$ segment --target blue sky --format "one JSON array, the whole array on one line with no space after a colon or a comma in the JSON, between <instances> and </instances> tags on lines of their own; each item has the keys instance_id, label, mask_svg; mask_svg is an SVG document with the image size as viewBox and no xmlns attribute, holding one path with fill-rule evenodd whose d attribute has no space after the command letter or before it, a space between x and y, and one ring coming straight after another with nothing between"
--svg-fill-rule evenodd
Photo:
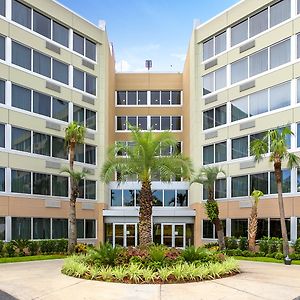
<instances>
[{"instance_id":1,"label":"blue sky","mask_svg":"<svg viewBox=\"0 0 300 300\"><path fill-rule=\"evenodd\" d=\"M105 20L110 41L113 43L114 47L118 71L130 71L134 72L145 71L144 62L147 59L153 59L153 67L152 71L170 71L181 72L183 68L184 60L193 26L193 19L199 19L201 24L239 1L237 0L76 0L57 0L93 23L98 24L99 20Z\"/></svg>"}]
</instances>

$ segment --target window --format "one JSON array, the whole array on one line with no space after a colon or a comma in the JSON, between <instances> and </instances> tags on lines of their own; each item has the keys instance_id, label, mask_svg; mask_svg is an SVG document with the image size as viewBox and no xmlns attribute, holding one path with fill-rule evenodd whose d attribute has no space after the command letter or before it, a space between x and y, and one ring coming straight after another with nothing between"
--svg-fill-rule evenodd
<instances>
[{"instance_id":1,"label":"window","mask_svg":"<svg viewBox=\"0 0 300 300\"><path fill-rule=\"evenodd\" d=\"M33 51L33 71L37 73L50 78L51 76L51 58L45 55L35 51Z\"/></svg>"},{"instance_id":2,"label":"window","mask_svg":"<svg viewBox=\"0 0 300 300\"><path fill-rule=\"evenodd\" d=\"M84 220L82 219L78 219L76 220L77 226L77 238L80 239L84 239Z\"/></svg>"},{"instance_id":3,"label":"window","mask_svg":"<svg viewBox=\"0 0 300 300\"><path fill-rule=\"evenodd\" d=\"M298 123L297 126L297 146L299 149L300 145L300 123Z\"/></svg>"},{"instance_id":4,"label":"window","mask_svg":"<svg viewBox=\"0 0 300 300\"><path fill-rule=\"evenodd\" d=\"M96 44L93 42L74 32L73 35L73 50L78 53L87 57L95 61L96 61Z\"/></svg>"},{"instance_id":5,"label":"window","mask_svg":"<svg viewBox=\"0 0 300 300\"><path fill-rule=\"evenodd\" d=\"M6 9L5 4L5 0L0 0L0 15L5 16L5 7Z\"/></svg>"},{"instance_id":6,"label":"window","mask_svg":"<svg viewBox=\"0 0 300 300\"><path fill-rule=\"evenodd\" d=\"M164 190L164 207L171 207L175 206L175 190Z\"/></svg>"},{"instance_id":7,"label":"window","mask_svg":"<svg viewBox=\"0 0 300 300\"><path fill-rule=\"evenodd\" d=\"M13 84L12 87L12 106L15 107L19 108L24 110L31 111L31 92L30 90Z\"/></svg>"},{"instance_id":8,"label":"window","mask_svg":"<svg viewBox=\"0 0 300 300\"><path fill-rule=\"evenodd\" d=\"M240 42L245 41L248 37L248 19L238 24L231 28L231 46L233 46L240 43Z\"/></svg>"},{"instance_id":9,"label":"window","mask_svg":"<svg viewBox=\"0 0 300 300\"><path fill-rule=\"evenodd\" d=\"M12 63L21 67L31 70L31 49L13 41L12 44Z\"/></svg>"},{"instance_id":10,"label":"window","mask_svg":"<svg viewBox=\"0 0 300 300\"><path fill-rule=\"evenodd\" d=\"M90 129L96 130L96 112L86 109L85 111L86 111L85 119L86 121L86 127Z\"/></svg>"},{"instance_id":11,"label":"window","mask_svg":"<svg viewBox=\"0 0 300 300\"><path fill-rule=\"evenodd\" d=\"M173 116L172 118L171 116L171 122L172 120L171 126L171 130L176 130L174 131L181 130L181 117L177 116Z\"/></svg>"},{"instance_id":12,"label":"window","mask_svg":"<svg viewBox=\"0 0 300 300\"><path fill-rule=\"evenodd\" d=\"M247 78L248 78L248 60L249 59L245 58L231 64L231 83L233 84L237 82L241 81Z\"/></svg>"},{"instance_id":13,"label":"window","mask_svg":"<svg viewBox=\"0 0 300 300\"><path fill-rule=\"evenodd\" d=\"M111 190L111 206L122 206L122 190Z\"/></svg>"},{"instance_id":14,"label":"window","mask_svg":"<svg viewBox=\"0 0 300 300\"><path fill-rule=\"evenodd\" d=\"M51 113L51 97L47 95L41 93L35 92L33 92L33 112L46 116L50 117Z\"/></svg>"},{"instance_id":15,"label":"window","mask_svg":"<svg viewBox=\"0 0 300 300\"><path fill-rule=\"evenodd\" d=\"M248 97L245 97L238 99L231 102L231 122L232 122L243 119L248 117Z\"/></svg>"},{"instance_id":16,"label":"window","mask_svg":"<svg viewBox=\"0 0 300 300\"><path fill-rule=\"evenodd\" d=\"M86 39L86 57L87 57L95 61L96 61L96 44L91 41Z\"/></svg>"},{"instance_id":17,"label":"window","mask_svg":"<svg viewBox=\"0 0 300 300\"><path fill-rule=\"evenodd\" d=\"M11 191L14 193L18 193L31 194L31 173L29 172L17 170L12 170L11 173Z\"/></svg>"},{"instance_id":18,"label":"window","mask_svg":"<svg viewBox=\"0 0 300 300\"><path fill-rule=\"evenodd\" d=\"M0 148L5 148L5 126L4 124L0 124Z\"/></svg>"},{"instance_id":19,"label":"window","mask_svg":"<svg viewBox=\"0 0 300 300\"><path fill-rule=\"evenodd\" d=\"M298 167L297 172L297 191L299 194L300 190L300 170Z\"/></svg>"},{"instance_id":20,"label":"window","mask_svg":"<svg viewBox=\"0 0 300 300\"><path fill-rule=\"evenodd\" d=\"M83 91L84 91L84 72L81 71L75 68L74 67L73 74L73 87L74 87Z\"/></svg>"},{"instance_id":21,"label":"window","mask_svg":"<svg viewBox=\"0 0 300 300\"><path fill-rule=\"evenodd\" d=\"M50 175L37 173L33 173L33 194L42 195L50 195Z\"/></svg>"},{"instance_id":22,"label":"window","mask_svg":"<svg viewBox=\"0 0 300 300\"><path fill-rule=\"evenodd\" d=\"M282 238L281 227L280 219L270 219L270 237L273 237ZM285 219L286 226L288 238L289 241L290 239L290 219Z\"/></svg>"},{"instance_id":23,"label":"window","mask_svg":"<svg viewBox=\"0 0 300 300\"><path fill-rule=\"evenodd\" d=\"M248 138L247 136L245 137L234 139L232 139L232 159L236 159L249 156L248 155Z\"/></svg>"},{"instance_id":24,"label":"window","mask_svg":"<svg viewBox=\"0 0 300 300\"><path fill-rule=\"evenodd\" d=\"M96 238L96 221L94 220L85 220L85 238Z\"/></svg>"},{"instance_id":25,"label":"window","mask_svg":"<svg viewBox=\"0 0 300 300\"><path fill-rule=\"evenodd\" d=\"M239 197L248 196L248 177L246 174L245 176L233 177L231 179L231 196L234 197Z\"/></svg>"},{"instance_id":26,"label":"window","mask_svg":"<svg viewBox=\"0 0 300 300\"><path fill-rule=\"evenodd\" d=\"M205 238L209 239L213 239L214 237L214 228L213 223L209 220L203 220L202 236L205 240Z\"/></svg>"},{"instance_id":27,"label":"window","mask_svg":"<svg viewBox=\"0 0 300 300\"><path fill-rule=\"evenodd\" d=\"M249 111L250 117L253 116L264 113L268 111L268 90L264 90L253 94L249 96Z\"/></svg>"},{"instance_id":28,"label":"window","mask_svg":"<svg viewBox=\"0 0 300 300\"><path fill-rule=\"evenodd\" d=\"M0 59L5 60L5 38L2 36L0 36Z\"/></svg>"},{"instance_id":29,"label":"window","mask_svg":"<svg viewBox=\"0 0 300 300\"><path fill-rule=\"evenodd\" d=\"M214 38L211 39L203 43L203 60L205 60L213 56L214 56Z\"/></svg>"},{"instance_id":30,"label":"window","mask_svg":"<svg viewBox=\"0 0 300 300\"><path fill-rule=\"evenodd\" d=\"M68 157L67 153L64 146L65 143L63 138L55 137L53 135L52 140L52 157L60 158L63 159L67 159Z\"/></svg>"},{"instance_id":31,"label":"window","mask_svg":"<svg viewBox=\"0 0 300 300\"><path fill-rule=\"evenodd\" d=\"M290 82L288 82L271 88L270 91L270 110L273 110L289 106L291 103L291 86Z\"/></svg>"},{"instance_id":32,"label":"window","mask_svg":"<svg viewBox=\"0 0 300 300\"><path fill-rule=\"evenodd\" d=\"M66 47L68 47L69 43L69 29L62 25L54 21L53 22L53 40L62 45Z\"/></svg>"},{"instance_id":33,"label":"window","mask_svg":"<svg viewBox=\"0 0 300 300\"><path fill-rule=\"evenodd\" d=\"M216 199L225 198L227 197L227 182L226 178L221 178L223 179L217 179L215 182L215 197Z\"/></svg>"},{"instance_id":34,"label":"window","mask_svg":"<svg viewBox=\"0 0 300 300\"><path fill-rule=\"evenodd\" d=\"M153 198L152 197L153 205L154 206L163 206L163 191L161 190L154 190L152 194Z\"/></svg>"},{"instance_id":35,"label":"window","mask_svg":"<svg viewBox=\"0 0 300 300\"><path fill-rule=\"evenodd\" d=\"M282 189L283 193L290 193L291 191L291 171L286 169L287 170L282 170ZM270 194L277 194L277 185L276 181L275 174L274 172L270 172Z\"/></svg>"},{"instance_id":36,"label":"window","mask_svg":"<svg viewBox=\"0 0 300 300\"><path fill-rule=\"evenodd\" d=\"M297 37L297 58L300 58L300 34L298 34Z\"/></svg>"},{"instance_id":37,"label":"window","mask_svg":"<svg viewBox=\"0 0 300 300\"><path fill-rule=\"evenodd\" d=\"M0 168L0 192L5 192L5 170L4 168ZM0 239L1 241L1 237Z\"/></svg>"},{"instance_id":38,"label":"window","mask_svg":"<svg viewBox=\"0 0 300 300\"><path fill-rule=\"evenodd\" d=\"M18 1L14 0L12 2L12 20L28 28L31 28L31 8L28 7Z\"/></svg>"},{"instance_id":39,"label":"window","mask_svg":"<svg viewBox=\"0 0 300 300\"><path fill-rule=\"evenodd\" d=\"M289 62L291 58L291 46L290 39L289 39L275 45L271 47L270 48L270 67L271 69L281 65Z\"/></svg>"},{"instance_id":40,"label":"window","mask_svg":"<svg viewBox=\"0 0 300 300\"><path fill-rule=\"evenodd\" d=\"M290 18L291 14L291 4L290 0L284 0L275 4L270 7L270 26L272 27Z\"/></svg>"},{"instance_id":41,"label":"window","mask_svg":"<svg viewBox=\"0 0 300 300\"><path fill-rule=\"evenodd\" d=\"M225 31L203 43L203 60L209 59L209 58L222 52L226 50L226 31Z\"/></svg>"},{"instance_id":42,"label":"window","mask_svg":"<svg viewBox=\"0 0 300 300\"><path fill-rule=\"evenodd\" d=\"M177 190L177 207L187 207L188 205L188 190Z\"/></svg>"},{"instance_id":43,"label":"window","mask_svg":"<svg viewBox=\"0 0 300 300\"><path fill-rule=\"evenodd\" d=\"M265 49L261 51L254 54L249 57L249 77L254 76L263 72L267 70L268 68L268 49Z\"/></svg>"},{"instance_id":44,"label":"window","mask_svg":"<svg viewBox=\"0 0 300 300\"><path fill-rule=\"evenodd\" d=\"M126 206L135 206L135 191L133 190L123 190L123 205Z\"/></svg>"},{"instance_id":45,"label":"window","mask_svg":"<svg viewBox=\"0 0 300 300\"><path fill-rule=\"evenodd\" d=\"M211 93L226 86L226 67L224 67L219 69L214 72L208 74L204 76L203 77L203 95L206 95Z\"/></svg>"},{"instance_id":46,"label":"window","mask_svg":"<svg viewBox=\"0 0 300 300\"><path fill-rule=\"evenodd\" d=\"M96 130L96 112L74 105L73 108L73 120L80 124L84 125L85 126L90 129Z\"/></svg>"},{"instance_id":47,"label":"window","mask_svg":"<svg viewBox=\"0 0 300 300\"><path fill-rule=\"evenodd\" d=\"M227 116L226 105L222 105L224 106L217 107L207 111L203 112L203 128L204 130L222 125L227 123L226 122Z\"/></svg>"},{"instance_id":48,"label":"window","mask_svg":"<svg viewBox=\"0 0 300 300\"><path fill-rule=\"evenodd\" d=\"M25 152L31 152L31 132L28 130L12 127L12 132L11 149L12 149Z\"/></svg>"},{"instance_id":49,"label":"window","mask_svg":"<svg viewBox=\"0 0 300 300\"><path fill-rule=\"evenodd\" d=\"M248 220L246 219L232 219L231 222L231 236L238 237L236 238L243 237L247 237L248 235Z\"/></svg>"},{"instance_id":50,"label":"window","mask_svg":"<svg viewBox=\"0 0 300 300\"><path fill-rule=\"evenodd\" d=\"M52 219L52 239L57 239L68 238L68 220L66 219Z\"/></svg>"},{"instance_id":51,"label":"window","mask_svg":"<svg viewBox=\"0 0 300 300\"><path fill-rule=\"evenodd\" d=\"M259 190L263 192L264 194L268 194L268 173L262 173L258 174L251 174L250 177L250 194L255 190Z\"/></svg>"},{"instance_id":52,"label":"window","mask_svg":"<svg viewBox=\"0 0 300 300\"><path fill-rule=\"evenodd\" d=\"M256 238L258 240L264 237L267 237L268 235L268 219L258 219L257 229Z\"/></svg>"},{"instance_id":53,"label":"window","mask_svg":"<svg viewBox=\"0 0 300 300\"><path fill-rule=\"evenodd\" d=\"M85 163L90 164L96 165L96 147L91 145L85 145Z\"/></svg>"},{"instance_id":54,"label":"window","mask_svg":"<svg viewBox=\"0 0 300 300\"><path fill-rule=\"evenodd\" d=\"M87 73L81 71L75 68L74 67L73 74L73 87L74 87L81 90L93 95L96 95L96 77Z\"/></svg>"},{"instance_id":55,"label":"window","mask_svg":"<svg viewBox=\"0 0 300 300\"><path fill-rule=\"evenodd\" d=\"M48 156L50 156L50 136L48 135L34 132L33 135L33 153Z\"/></svg>"},{"instance_id":56,"label":"window","mask_svg":"<svg viewBox=\"0 0 300 300\"><path fill-rule=\"evenodd\" d=\"M5 81L0 80L0 104L5 104Z\"/></svg>"},{"instance_id":57,"label":"window","mask_svg":"<svg viewBox=\"0 0 300 300\"><path fill-rule=\"evenodd\" d=\"M35 11L33 11L33 30L38 33L48 38L51 38L51 20L47 17Z\"/></svg>"},{"instance_id":58,"label":"window","mask_svg":"<svg viewBox=\"0 0 300 300\"><path fill-rule=\"evenodd\" d=\"M58 61L54 59L53 60L53 73L52 77L53 79L65 84L68 84L69 82L69 76L68 69L68 65Z\"/></svg>"},{"instance_id":59,"label":"window","mask_svg":"<svg viewBox=\"0 0 300 300\"><path fill-rule=\"evenodd\" d=\"M204 165L209 164L215 163L214 162L214 145L209 145L211 146L207 146L203 147L203 163Z\"/></svg>"},{"instance_id":60,"label":"window","mask_svg":"<svg viewBox=\"0 0 300 300\"><path fill-rule=\"evenodd\" d=\"M55 98L53 98L52 101L52 117L58 120L68 122L69 118L68 117L69 112L68 111L69 106L68 102Z\"/></svg>"},{"instance_id":61,"label":"window","mask_svg":"<svg viewBox=\"0 0 300 300\"><path fill-rule=\"evenodd\" d=\"M64 197L68 197L68 177L52 175L52 195L55 196Z\"/></svg>"},{"instance_id":62,"label":"window","mask_svg":"<svg viewBox=\"0 0 300 300\"><path fill-rule=\"evenodd\" d=\"M78 34L74 32L73 35L73 50L83 55L84 55L84 38Z\"/></svg>"},{"instance_id":63,"label":"window","mask_svg":"<svg viewBox=\"0 0 300 300\"><path fill-rule=\"evenodd\" d=\"M117 91L117 105L126 105L126 91Z\"/></svg>"},{"instance_id":64,"label":"window","mask_svg":"<svg viewBox=\"0 0 300 300\"><path fill-rule=\"evenodd\" d=\"M5 217L0 217L0 240L5 240ZM0 2L1 4L1 0Z\"/></svg>"},{"instance_id":65,"label":"window","mask_svg":"<svg viewBox=\"0 0 300 300\"><path fill-rule=\"evenodd\" d=\"M250 24L249 22L250 28L250 37L254 36L268 29L268 9L266 9L251 17L250 18Z\"/></svg>"},{"instance_id":66,"label":"window","mask_svg":"<svg viewBox=\"0 0 300 300\"><path fill-rule=\"evenodd\" d=\"M204 164L218 163L219 162L226 161L227 159L227 145L226 141L220 143L208 146L204 146L203 149L203 158Z\"/></svg>"},{"instance_id":67,"label":"window","mask_svg":"<svg viewBox=\"0 0 300 300\"><path fill-rule=\"evenodd\" d=\"M297 0L297 12L299 15L300 11L300 0Z\"/></svg>"},{"instance_id":68,"label":"window","mask_svg":"<svg viewBox=\"0 0 300 300\"><path fill-rule=\"evenodd\" d=\"M28 240L31 239L31 218L12 217L12 237L11 235L12 240L17 240L24 239Z\"/></svg>"},{"instance_id":69,"label":"window","mask_svg":"<svg viewBox=\"0 0 300 300\"><path fill-rule=\"evenodd\" d=\"M96 200L96 181L88 180L86 180L85 183L85 199Z\"/></svg>"},{"instance_id":70,"label":"window","mask_svg":"<svg viewBox=\"0 0 300 300\"><path fill-rule=\"evenodd\" d=\"M50 219L48 218L33 218L33 239L50 239Z\"/></svg>"},{"instance_id":71,"label":"window","mask_svg":"<svg viewBox=\"0 0 300 300\"><path fill-rule=\"evenodd\" d=\"M220 34L215 37L215 55L216 55L226 50L226 31Z\"/></svg>"},{"instance_id":72,"label":"window","mask_svg":"<svg viewBox=\"0 0 300 300\"><path fill-rule=\"evenodd\" d=\"M96 77L87 73L86 74L86 87L85 91L88 93L93 94L91 95L96 95Z\"/></svg>"}]
</instances>

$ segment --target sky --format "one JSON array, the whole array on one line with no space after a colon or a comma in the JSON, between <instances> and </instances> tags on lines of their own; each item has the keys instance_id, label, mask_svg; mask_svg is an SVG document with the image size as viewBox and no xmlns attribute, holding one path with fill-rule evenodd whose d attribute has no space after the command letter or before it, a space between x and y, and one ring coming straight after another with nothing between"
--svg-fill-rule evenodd
<instances>
[{"instance_id":1,"label":"sky","mask_svg":"<svg viewBox=\"0 0 300 300\"><path fill-rule=\"evenodd\" d=\"M182 72L186 53L193 27L194 20L198 19L202 23L203 23L239 1L240 0L57 0L61 3L98 26L100 20L105 20L109 39L113 43L116 61L116 68L118 72L145 72L145 60L150 58L153 62L152 72Z\"/></svg>"}]
</instances>

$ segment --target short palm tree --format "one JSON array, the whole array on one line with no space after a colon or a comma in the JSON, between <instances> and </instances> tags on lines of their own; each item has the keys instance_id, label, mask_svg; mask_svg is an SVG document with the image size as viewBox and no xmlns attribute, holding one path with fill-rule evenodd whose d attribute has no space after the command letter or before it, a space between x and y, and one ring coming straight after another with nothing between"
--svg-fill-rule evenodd
<instances>
[{"instance_id":1,"label":"short palm tree","mask_svg":"<svg viewBox=\"0 0 300 300\"><path fill-rule=\"evenodd\" d=\"M225 249L224 232L222 223L219 217L219 207L214 195L215 193L215 182L219 174L226 175L224 171L218 167L213 166L211 167L204 167L200 170L198 175L192 181L192 183L199 183L203 185L203 187L207 189L208 193L208 199L205 205L206 212L208 217L215 226L217 232L219 248L222 250Z\"/></svg>"},{"instance_id":2,"label":"short palm tree","mask_svg":"<svg viewBox=\"0 0 300 300\"><path fill-rule=\"evenodd\" d=\"M268 131L262 139L258 139L251 142L250 149L251 155L254 155L255 160L259 162L262 160L264 154L268 153L270 142L270 154L269 161L273 163L278 194L278 200L280 216L281 228L282 235L283 241L283 251L285 256L288 256L289 252L289 248L288 241L286 225L285 220L285 215L283 199L282 192L283 194L282 183L282 163L287 160L287 165L290 169L294 167L299 165L300 159L294 154L289 152L288 149L287 138L294 134L289 127L285 127L282 129L277 129Z\"/></svg>"},{"instance_id":3,"label":"short palm tree","mask_svg":"<svg viewBox=\"0 0 300 300\"><path fill-rule=\"evenodd\" d=\"M255 250L256 237L258 220L257 218L258 214L258 204L260 197L262 197L264 195L262 191L258 190L254 190L251 194L251 195L253 199L252 203L252 207L249 221L248 232L248 250L254 252Z\"/></svg>"},{"instance_id":4,"label":"short palm tree","mask_svg":"<svg viewBox=\"0 0 300 300\"><path fill-rule=\"evenodd\" d=\"M161 181L168 182L177 177L190 178L192 168L190 159L185 157L180 154L172 154L169 156L159 156L160 151L165 150L171 146L175 147L177 142L172 133L168 132L164 132L156 134L151 131L143 132L138 128L131 127L131 134L132 146L127 146L123 143L118 143L111 148L108 153L108 159L104 164L102 169L101 176L102 180L107 183L113 179L116 172L118 173L117 181L123 182L132 176L137 176L137 180L141 183L141 191L139 195L139 239L141 247L152 243L152 228L151 224L152 216L152 204L153 198L151 186L151 178L159 174ZM117 157L116 153L126 153L126 157Z\"/></svg>"},{"instance_id":5,"label":"short palm tree","mask_svg":"<svg viewBox=\"0 0 300 300\"><path fill-rule=\"evenodd\" d=\"M77 235L76 212L76 201L79 194L79 185L80 181L84 178L85 174L82 172L74 171L74 167L75 149L76 145L84 143L84 139L86 130L83 126L75 122L71 122L68 126L65 131L65 145L68 150L69 156L69 169L62 170L62 172L66 172L69 174L71 186L70 204L69 211L69 221L68 244L68 252L72 254L75 250L75 247L77 243Z\"/></svg>"}]
</instances>

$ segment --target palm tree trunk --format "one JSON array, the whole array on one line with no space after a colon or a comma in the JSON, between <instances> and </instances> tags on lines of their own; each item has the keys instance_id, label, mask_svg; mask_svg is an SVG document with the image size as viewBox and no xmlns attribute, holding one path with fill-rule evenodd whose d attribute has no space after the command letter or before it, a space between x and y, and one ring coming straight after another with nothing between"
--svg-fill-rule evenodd
<instances>
[{"instance_id":1,"label":"palm tree trunk","mask_svg":"<svg viewBox=\"0 0 300 300\"><path fill-rule=\"evenodd\" d=\"M151 183L147 181L143 182L142 181L141 193L140 191L139 200L140 205L139 218L139 241L140 246L147 246L151 244L152 242L152 228L151 224L152 218L152 198Z\"/></svg>"},{"instance_id":2,"label":"palm tree trunk","mask_svg":"<svg viewBox=\"0 0 300 300\"><path fill-rule=\"evenodd\" d=\"M257 205L254 201L252 208L250 216L248 232L248 247L249 251L255 252L256 237L258 220L257 219L257 213L258 215L257 209Z\"/></svg>"},{"instance_id":3,"label":"palm tree trunk","mask_svg":"<svg viewBox=\"0 0 300 300\"><path fill-rule=\"evenodd\" d=\"M278 195L278 200L280 216L281 229L283 242L283 253L285 257L289 255L289 247L285 219L285 215L283 199L282 192L282 179L281 162L275 162L274 165L275 176L277 185Z\"/></svg>"},{"instance_id":4,"label":"palm tree trunk","mask_svg":"<svg viewBox=\"0 0 300 300\"><path fill-rule=\"evenodd\" d=\"M76 244L77 244L77 233L76 212L76 202L78 191L78 187L74 184L74 180L71 175L70 177L71 189L71 194L69 206L69 219L68 240L68 252L70 253L74 253ZM75 148L75 144L70 143L70 148L69 150L70 154L70 170L73 171L74 169L74 162Z\"/></svg>"},{"instance_id":5,"label":"palm tree trunk","mask_svg":"<svg viewBox=\"0 0 300 300\"><path fill-rule=\"evenodd\" d=\"M222 223L220 219L219 218L219 217L215 219L214 222L217 233L219 248L220 250L224 250L225 248L224 232Z\"/></svg>"}]
</instances>

